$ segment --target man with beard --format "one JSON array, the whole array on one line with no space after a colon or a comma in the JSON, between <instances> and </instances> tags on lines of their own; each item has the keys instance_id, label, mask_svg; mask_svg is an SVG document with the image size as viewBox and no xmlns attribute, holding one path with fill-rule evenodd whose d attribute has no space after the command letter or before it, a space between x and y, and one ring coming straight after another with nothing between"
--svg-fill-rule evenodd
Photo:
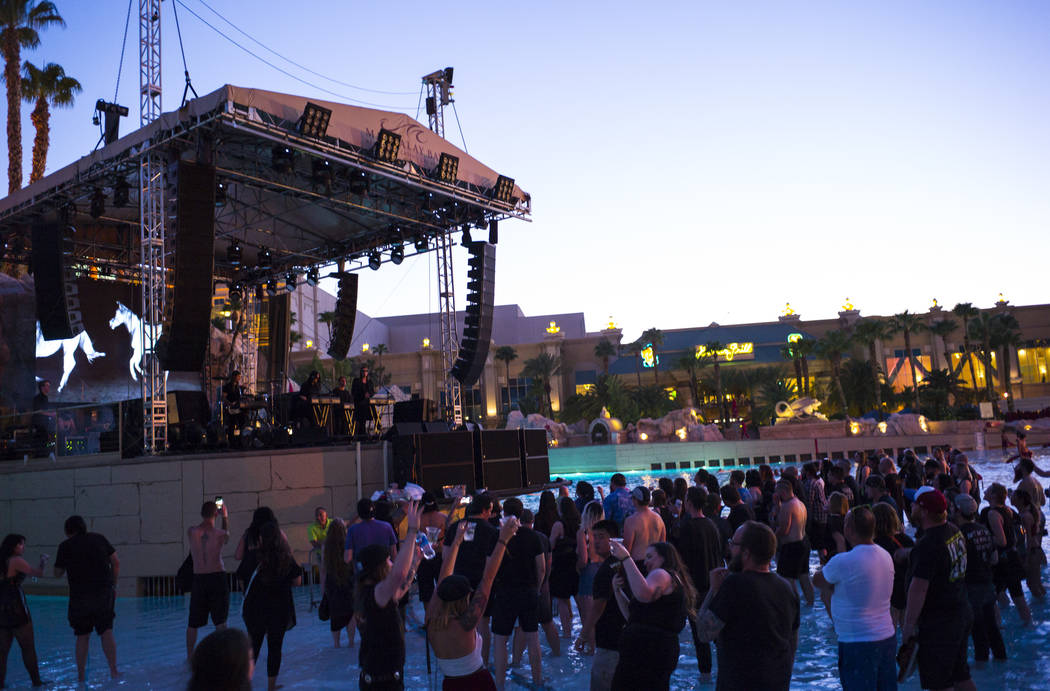
<instances>
[{"instance_id":1,"label":"man with beard","mask_svg":"<svg viewBox=\"0 0 1050 691\"><path fill-rule=\"evenodd\" d=\"M701 641L717 640L718 670L716 691L759 689L774 691L789 689L800 620L800 603L792 585L782 577L770 571L770 563L776 550L777 538L769 527L750 520L738 528L730 541L730 568L715 568L710 575L710 588L697 616L697 635Z\"/></svg>"}]
</instances>

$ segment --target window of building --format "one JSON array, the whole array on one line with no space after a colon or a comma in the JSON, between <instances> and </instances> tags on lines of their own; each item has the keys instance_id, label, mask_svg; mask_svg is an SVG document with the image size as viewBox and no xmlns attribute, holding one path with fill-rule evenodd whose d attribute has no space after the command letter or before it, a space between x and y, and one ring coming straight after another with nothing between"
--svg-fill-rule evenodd
<instances>
[{"instance_id":1,"label":"window of building","mask_svg":"<svg viewBox=\"0 0 1050 691\"><path fill-rule=\"evenodd\" d=\"M1047 383L1047 372L1050 365L1050 347L1029 347L1027 348L1019 348L1017 352L1022 384Z\"/></svg>"},{"instance_id":2,"label":"window of building","mask_svg":"<svg viewBox=\"0 0 1050 691\"><path fill-rule=\"evenodd\" d=\"M480 388L476 386L469 389L461 389L461 402L464 421L478 422L483 420L485 411L484 404L484 397ZM446 392L442 389L439 393L440 408L445 409L446 405Z\"/></svg>"},{"instance_id":3,"label":"window of building","mask_svg":"<svg viewBox=\"0 0 1050 691\"><path fill-rule=\"evenodd\" d=\"M894 350L893 356L886 359L886 371L894 390L898 392L909 389L913 386L912 368L903 349ZM921 350L913 348L912 352L916 365L914 369L915 378L920 385L924 377L923 370L929 371L932 367L932 361L930 356L921 354Z\"/></svg>"},{"instance_id":4,"label":"window of building","mask_svg":"<svg viewBox=\"0 0 1050 691\"><path fill-rule=\"evenodd\" d=\"M512 410L518 405L519 401L527 397L529 389L531 385L531 379L524 377L510 378L507 386L501 388L501 409L504 411Z\"/></svg>"}]
</instances>

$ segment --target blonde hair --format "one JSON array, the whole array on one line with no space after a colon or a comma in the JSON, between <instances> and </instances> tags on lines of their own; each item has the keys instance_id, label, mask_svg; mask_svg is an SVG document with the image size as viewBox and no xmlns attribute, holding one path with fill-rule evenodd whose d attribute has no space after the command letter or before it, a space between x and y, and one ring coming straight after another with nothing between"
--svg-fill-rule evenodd
<instances>
[{"instance_id":1,"label":"blonde hair","mask_svg":"<svg viewBox=\"0 0 1050 691\"><path fill-rule=\"evenodd\" d=\"M464 615L468 609L471 595L467 595L453 602L446 602L440 599L435 592L431 597L437 600L432 610L426 614L425 625L429 631L438 631L447 629L452 621Z\"/></svg>"},{"instance_id":2,"label":"blonde hair","mask_svg":"<svg viewBox=\"0 0 1050 691\"><path fill-rule=\"evenodd\" d=\"M893 536L901 532L902 527L900 519L897 513L888 503L882 502L876 502L872 509L875 519L876 536Z\"/></svg>"},{"instance_id":3,"label":"blonde hair","mask_svg":"<svg viewBox=\"0 0 1050 691\"><path fill-rule=\"evenodd\" d=\"M843 516L849 511L849 501L845 494L838 492L833 492L828 499L828 507L830 513Z\"/></svg>"}]
</instances>

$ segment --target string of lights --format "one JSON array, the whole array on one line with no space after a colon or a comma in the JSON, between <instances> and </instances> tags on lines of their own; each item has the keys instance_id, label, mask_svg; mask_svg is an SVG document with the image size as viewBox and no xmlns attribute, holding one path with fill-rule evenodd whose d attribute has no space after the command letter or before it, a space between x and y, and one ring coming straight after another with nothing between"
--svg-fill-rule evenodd
<instances>
[{"instance_id":1,"label":"string of lights","mask_svg":"<svg viewBox=\"0 0 1050 691\"><path fill-rule=\"evenodd\" d=\"M381 104L364 101L326 88L320 85L300 77L286 70L254 52L202 17L184 2L180 0L175 0L175 2L202 23L226 40L252 57L279 72L303 84L351 103L372 107L390 110L407 111L410 107L398 105Z\"/></svg>"}]
</instances>

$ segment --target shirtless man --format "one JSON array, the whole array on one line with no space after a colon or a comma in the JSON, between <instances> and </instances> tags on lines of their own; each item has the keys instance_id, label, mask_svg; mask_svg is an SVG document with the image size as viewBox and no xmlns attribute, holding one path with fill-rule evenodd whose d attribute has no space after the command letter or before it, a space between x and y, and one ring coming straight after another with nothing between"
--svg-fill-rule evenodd
<instances>
[{"instance_id":1,"label":"shirtless man","mask_svg":"<svg viewBox=\"0 0 1050 691\"><path fill-rule=\"evenodd\" d=\"M631 493L631 497L634 508L634 512L624 520L624 546L630 553L632 558L638 563L644 563L646 551L651 544L666 541L666 530L663 521L658 514L649 509L650 498L651 494L649 488L642 486L637 486Z\"/></svg>"},{"instance_id":2,"label":"shirtless man","mask_svg":"<svg viewBox=\"0 0 1050 691\"><path fill-rule=\"evenodd\" d=\"M203 504L201 509L202 523L187 530L194 571L188 626L186 634L187 657L191 658L196 643L198 629L207 624L209 614L217 630L225 629L229 606L229 585L224 568L221 551L229 539L228 511L225 505L219 508L215 502L209 501ZM215 528L215 519L221 509L223 529Z\"/></svg>"},{"instance_id":3,"label":"shirtless man","mask_svg":"<svg viewBox=\"0 0 1050 691\"><path fill-rule=\"evenodd\" d=\"M795 495L792 485L789 481L781 480L775 484L774 502L777 507L777 527L775 532L779 548L776 573L791 581L798 581L808 605L814 605L814 590L810 580L809 569L809 557L810 547L806 536L807 512L805 505Z\"/></svg>"}]
</instances>

